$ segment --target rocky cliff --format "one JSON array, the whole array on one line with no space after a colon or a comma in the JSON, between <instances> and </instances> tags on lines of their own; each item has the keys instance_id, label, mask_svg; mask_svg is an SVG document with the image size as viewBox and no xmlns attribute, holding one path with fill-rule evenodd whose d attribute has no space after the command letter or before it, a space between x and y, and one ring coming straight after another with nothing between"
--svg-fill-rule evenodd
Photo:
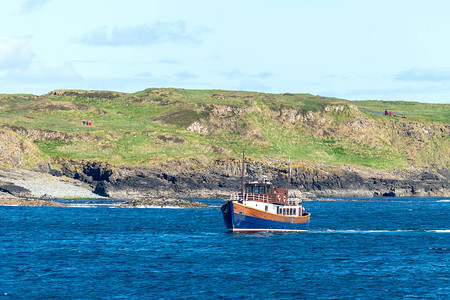
<instances>
[{"instance_id":1,"label":"rocky cliff","mask_svg":"<svg viewBox=\"0 0 450 300\"><path fill-rule=\"evenodd\" d=\"M230 193L239 191L241 182L241 161L229 159L220 159L208 164L203 164L197 160L192 160L188 162L174 162L164 167L125 167L117 168L105 163L85 161L66 161L62 163L61 174L80 180L90 184L93 190L100 195L115 198L137 198L145 195L153 197L165 196L186 198L209 197L228 197ZM311 165L293 165L289 187L293 193L301 193L315 197L361 197L384 196L450 196L450 182L448 176L433 172L422 170L400 170L393 172L374 171L367 168L357 168L346 166L339 167ZM245 173L246 180L252 180L266 176L280 187L286 187L288 183L288 168L249 161L246 165Z\"/></svg>"}]
</instances>

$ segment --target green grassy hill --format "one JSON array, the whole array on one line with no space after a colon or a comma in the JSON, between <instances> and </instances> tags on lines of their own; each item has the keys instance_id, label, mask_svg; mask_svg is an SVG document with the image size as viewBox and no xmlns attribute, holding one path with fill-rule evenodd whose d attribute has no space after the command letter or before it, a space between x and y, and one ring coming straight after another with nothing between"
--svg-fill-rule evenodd
<instances>
[{"instance_id":1,"label":"green grassy hill","mask_svg":"<svg viewBox=\"0 0 450 300\"><path fill-rule=\"evenodd\" d=\"M96 160L105 161L115 165L149 165L165 163L169 160L180 160L195 158L208 161L220 157L240 157L243 148L252 159L270 161L285 161L289 156L297 164L307 163L347 164L385 170L413 167L429 167L450 169L450 104L427 104L411 102L367 101L352 101L301 94L270 94L214 90L148 89L143 91L131 94L103 91L54 91L42 96L26 95L0 95L0 149L9 149L0 165L12 165L6 156L11 156L14 147L23 148L21 164L30 167L41 161L57 161L61 158ZM385 117L384 112L385 108L407 118ZM83 125L82 121L92 121L92 126Z\"/></svg>"}]
</instances>

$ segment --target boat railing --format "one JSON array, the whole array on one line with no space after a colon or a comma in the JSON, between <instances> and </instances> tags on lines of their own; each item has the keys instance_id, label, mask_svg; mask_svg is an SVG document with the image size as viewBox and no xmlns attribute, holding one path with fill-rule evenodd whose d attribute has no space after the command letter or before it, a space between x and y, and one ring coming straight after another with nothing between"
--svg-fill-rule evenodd
<instances>
[{"instance_id":1,"label":"boat railing","mask_svg":"<svg viewBox=\"0 0 450 300\"><path fill-rule=\"evenodd\" d=\"M291 198L289 199L288 200L288 204L291 205L302 205L302 199L298 198Z\"/></svg>"},{"instance_id":2,"label":"boat railing","mask_svg":"<svg viewBox=\"0 0 450 300\"><path fill-rule=\"evenodd\" d=\"M250 201L269 202L270 202L270 200L269 196L263 194L259 194L249 193L251 194L245 193L247 194L242 195L242 193L233 193L232 195L231 193L230 200L233 201L244 201L242 200Z\"/></svg>"}]
</instances>

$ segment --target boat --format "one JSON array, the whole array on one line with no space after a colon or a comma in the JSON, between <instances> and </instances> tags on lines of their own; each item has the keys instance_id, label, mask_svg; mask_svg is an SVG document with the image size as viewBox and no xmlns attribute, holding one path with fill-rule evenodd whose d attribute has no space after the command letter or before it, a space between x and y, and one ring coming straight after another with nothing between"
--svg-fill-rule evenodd
<instances>
[{"instance_id":1,"label":"boat","mask_svg":"<svg viewBox=\"0 0 450 300\"><path fill-rule=\"evenodd\" d=\"M229 231L236 232L284 231L302 232L307 230L310 220L310 213L306 212L302 204L302 199L296 198L289 198L290 166L289 162L289 180L286 188L280 188L272 183L266 176L262 176L259 180L244 183L245 157L244 151L242 161L242 173L241 192L230 194L230 198L224 205L220 206L226 227Z\"/></svg>"}]
</instances>

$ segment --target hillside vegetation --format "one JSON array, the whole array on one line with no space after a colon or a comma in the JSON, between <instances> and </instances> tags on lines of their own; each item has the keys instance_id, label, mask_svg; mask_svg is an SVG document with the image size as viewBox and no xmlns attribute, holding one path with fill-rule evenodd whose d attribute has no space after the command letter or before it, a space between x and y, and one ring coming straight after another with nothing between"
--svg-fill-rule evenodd
<instances>
[{"instance_id":1,"label":"hillside vegetation","mask_svg":"<svg viewBox=\"0 0 450 300\"><path fill-rule=\"evenodd\" d=\"M225 157L240 157L243 149L252 159L275 163L286 162L289 156L298 166L304 163L343 164L385 170L428 167L448 170L450 165L450 104L427 104L411 102L365 101L352 101L301 94L270 94L214 90L149 89L132 94L103 91L54 91L42 96L26 95L0 95L0 166L31 167L43 162L57 163L64 159L83 159L108 162L113 165L146 165L165 164L169 161L195 158L206 162ZM384 109L390 110L407 118L384 116ZM92 125L83 125L82 121L91 121Z\"/></svg>"}]
</instances>

